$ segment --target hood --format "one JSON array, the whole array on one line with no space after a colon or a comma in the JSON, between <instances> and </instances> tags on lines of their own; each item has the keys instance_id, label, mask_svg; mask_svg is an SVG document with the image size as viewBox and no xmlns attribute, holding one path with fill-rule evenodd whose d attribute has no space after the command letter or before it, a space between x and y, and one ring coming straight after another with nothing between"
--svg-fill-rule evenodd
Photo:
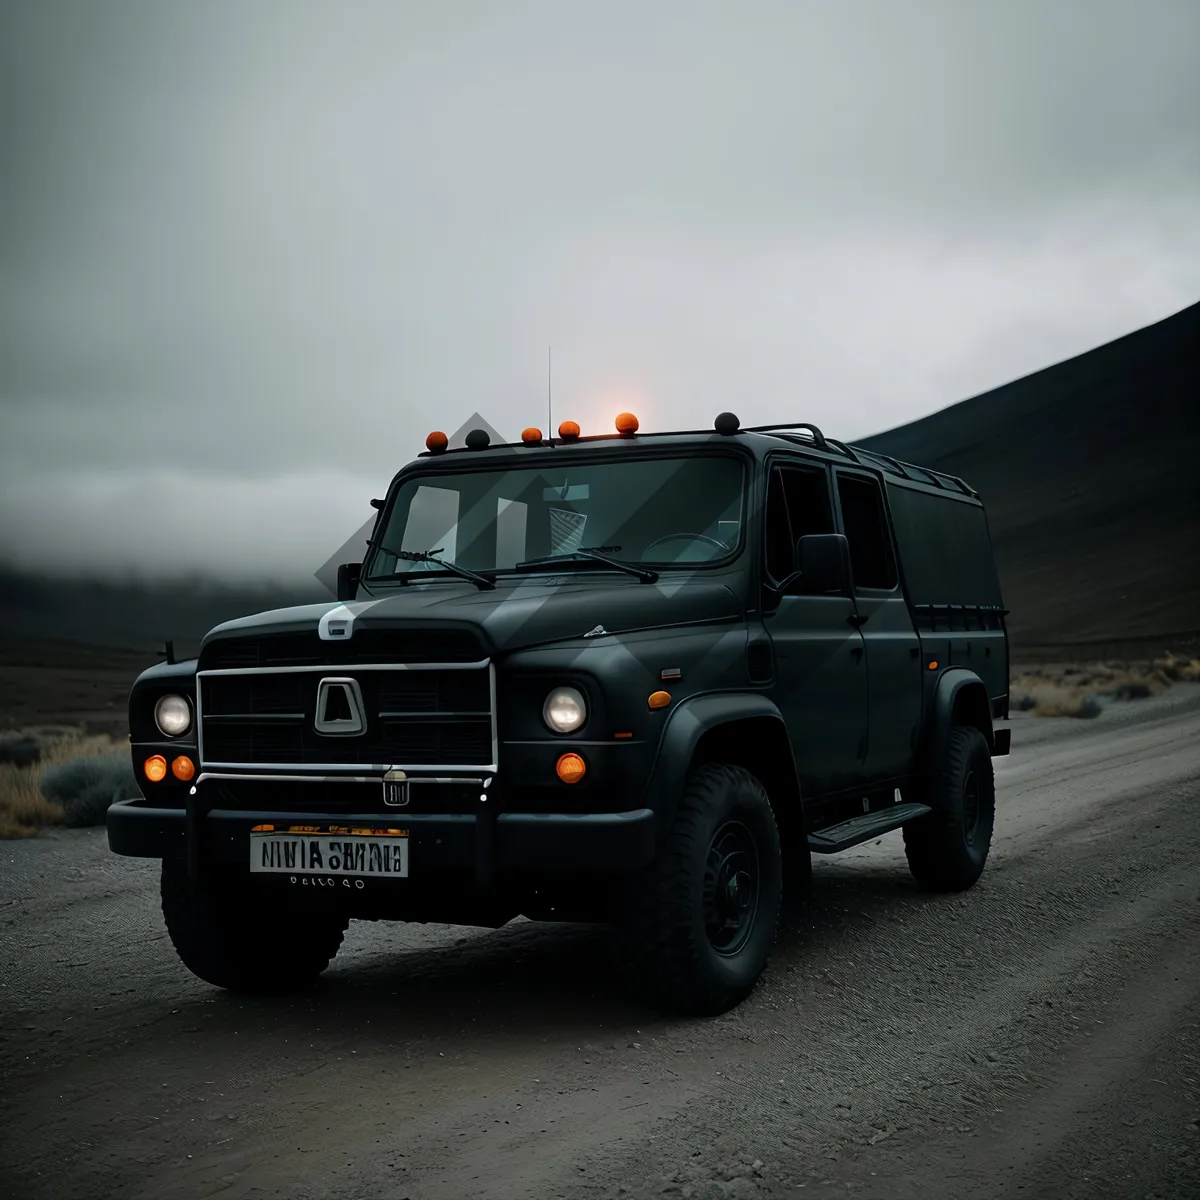
<instances>
[{"instance_id":1,"label":"hood","mask_svg":"<svg viewBox=\"0 0 1200 1200\"><path fill-rule=\"evenodd\" d=\"M328 603L274 610L226 622L214 628L203 640L320 629L324 638L334 631L337 641L349 640L363 628L469 627L480 632L496 654L584 636L600 630L609 635L740 617L741 611L735 593L723 583L695 580L646 584L633 580L570 576L549 580L543 578L499 581L495 590L480 591L466 581L410 585L386 596L344 603Z\"/></svg>"}]
</instances>

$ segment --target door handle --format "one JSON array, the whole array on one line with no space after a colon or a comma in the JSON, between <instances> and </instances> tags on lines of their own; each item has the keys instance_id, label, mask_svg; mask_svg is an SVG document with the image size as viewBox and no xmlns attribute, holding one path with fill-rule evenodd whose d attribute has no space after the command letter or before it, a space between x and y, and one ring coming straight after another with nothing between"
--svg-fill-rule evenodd
<instances>
[{"instance_id":1,"label":"door handle","mask_svg":"<svg viewBox=\"0 0 1200 1200\"><path fill-rule=\"evenodd\" d=\"M862 647L853 647L850 655L856 659L861 659L863 652Z\"/></svg>"},{"instance_id":2,"label":"door handle","mask_svg":"<svg viewBox=\"0 0 1200 1200\"><path fill-rule=\"evenodd\" d=\"M847 617L847 622L851 625L857 628L862 626L869 620L869 614L863 614L855 612Z\"/></svg>"}]
</instances>

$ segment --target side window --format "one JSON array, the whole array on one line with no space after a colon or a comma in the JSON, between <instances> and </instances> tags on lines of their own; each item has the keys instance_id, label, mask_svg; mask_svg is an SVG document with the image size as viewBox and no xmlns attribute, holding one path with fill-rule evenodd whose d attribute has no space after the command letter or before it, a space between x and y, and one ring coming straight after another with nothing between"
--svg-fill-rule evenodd
<instances>
[{"instance_id":1,"label":"side window","mask_svg":"<svg viewBox=\"0 0 1200 1200\"><path fill-rule=\"evenodd\" d=\"M793 542L791 536L786 497L783 485L782 472L777 468L773 468L769 476L765 526L765 554L767 575L776 582L780 582L791 572L793 564Z\"/></svg>"},{"instance_id":2,"label":"side window","mask_svg":"<svg viewBox=\"0 0 1200 1200\"><path fill-rule=\"evenodd\" d=\"M838 490L843 527L848 540L855 587L891 590L897 583L896 568L891 546L881 492L875 480L838 472Z\"/></svg>"},{"instance_id":3,"label":"side window","mask_svg":"<svg viewBox=\"0 0 1200 1200\"><path fill-rule=\"evenodd\" d=\"M828 534L835 533L827 474L821 468L795 467L790 466L781 470L790 521L792 550L800 537L811 534Z\"/></svg>"},{"instance_id":4,"label":"side window","mask_svg":"<svg viewBox=\"0 0 1200 1200\"><path fill-rule=\"evenodd\" d=\"M823 469L789 465L774 467L769 484L766 523L766 561L768 573L775 582L781 581L793 572L795 544L800 537L810 534L835 532L827 476Z\"/></svg>"}]
</instances>

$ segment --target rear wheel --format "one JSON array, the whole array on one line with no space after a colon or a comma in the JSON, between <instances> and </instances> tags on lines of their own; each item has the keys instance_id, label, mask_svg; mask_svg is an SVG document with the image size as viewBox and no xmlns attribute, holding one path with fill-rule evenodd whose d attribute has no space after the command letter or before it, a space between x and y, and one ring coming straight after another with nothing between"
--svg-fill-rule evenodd
<instances>
[{"instance_id":1,"label":"rear wheel","mask_svg":"<svg viewBox=\"0 0 1200 1200\"><path fill-rule=\"evenodd\" d=\"M766 792L759 780L741 767L706 763L690 773L667 843L657 860L631 884L623 898L619 943L622 970L634 992L669 1011L711 1016L734 1007L752 991L766 964L776 935L782 888L782 869L779 834Z\"/></svg>"},{"instance_id":2,"label":"rear wheel","mask_svg":"<svg viewBox=\"0 0 1200 1200\"><path fill-rule=\"evenodd\" d=\"M337 953L350 920L338 913L291 911L262 893L251 896L247 871L219 871L202 883L192 883L183 860L167 859L162 863L161 886L162 910L170 938L184 966L206 982L231 991L256 993L289 990L313 983Z\"/></svg>"},{"instance_id":3,"label":"rear wheel","mask_svg":"<svg viewBox=\"0 0 1200 1200\"><path fill-rule=\"evenodd\" d=\"M904 827L905 852L915 881L924 889L943 892L962 891L972 886L982 874L989 852L994 825L995 799L993 766L987 741L978 728L954 725L949 731L944 758L926 799L934 811Z\"/></svg>"}]
</instances>

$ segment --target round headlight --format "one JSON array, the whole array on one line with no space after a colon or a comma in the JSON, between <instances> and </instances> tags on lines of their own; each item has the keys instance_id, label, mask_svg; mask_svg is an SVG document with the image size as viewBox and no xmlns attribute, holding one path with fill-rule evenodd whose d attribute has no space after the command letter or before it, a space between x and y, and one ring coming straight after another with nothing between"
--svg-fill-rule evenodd
<instances>
[{"instance_id":1,"label":"round headlight","mask_svg":"<svg viewBox=\"0 0 1200 1200\"><path fill-rule=\"evenodd\" d=\"M570 733L578 729L584 724L587 715L586 704L582 695L577 689L570 687L560 687L553 690L546 699L543 710L543 719L548 728L557 733Z\"/></svg>"},{"instance_id":2,"label":"round headlight","mask_svg":"<svg viewBox=\"0 0 1200 1200\"><path fill-rule=\"evenodd\" d=\"M161 697L155 705L154 717L157 727L165 736L176 737L187 731L191 724L191 709L187 700L181 695L169 694Z\"/></svg>"}]
</instances>

